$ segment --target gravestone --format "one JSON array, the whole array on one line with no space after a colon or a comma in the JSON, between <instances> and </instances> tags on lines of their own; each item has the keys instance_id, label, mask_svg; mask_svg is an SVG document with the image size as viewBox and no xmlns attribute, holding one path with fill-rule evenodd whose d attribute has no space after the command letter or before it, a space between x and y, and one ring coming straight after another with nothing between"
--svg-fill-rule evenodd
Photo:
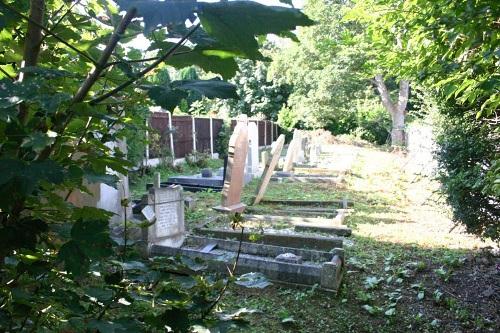
<instances>
[{"instance_id":1,"label":"gravestone","mask_svg":"<svg viewBox=\"0 0 500 333\"><path fill-rule=\"evenodd\" d=\"M309 155L310 163L311 165L315 166L320 162L319 159L321 151L320 147L318 144L314 143L310 145L310 151Z\"/></svg>"},{"instance_id":2,"label":"gravestone","mask_svg":"<svg viewBox=\"0 0 500 333\"><path fill-rule=\"evenodd\" d=\"M260 161L262 169L265 169L265 167L267 164L269 160L269 151L265 150L261 152L261 159ZM271 147L274 149L275 145ZM275 143L274 141L273 144Z\"/></svg>"},{"instance_id":3,"label":"gravestone","mask_svg":"<svg viewBox=\"0 0 500 333\"><path fill-rule=\"evenodd\" d=\"M246 170L249 175L253 178L257 177L259 174L259 161L258 157L259 153L258 140L258 130L257 126L255 122L248 122L248 133L249 147L248 151L247 160Z\"/></svg>"},{"instance_id":4,"label":"gravestone","mask_svg":"<svg viewBox=\"0 0 500 333\"><path fill-rule=\"evenodd\" d=\"M174 186L155 189L155 188L150 189L148 200L148 205L143 210L143 214L149 222L155 222L147 230L147 240L148 244L159 245L173 247L180 247L183 243L185 236L184 211L184 200L181 186Z\"/></svg>"},{"instance_id":5,"label":"gravestone","mask_svg":"<svg viewBox=\"0 0 500 333\"><path fill-rule=\"evenodd\" d=\"M245 161L247 157L248 147L248 128L246 122L239 120L229 140L228 161L224 183L222 191L222 198L221 205L214 207L215 210L228 213L236 212L240 213L244 210L245 206L241 201L241 193L244 185Z\"/></svg>"},{"instance_id":6,"label":"gravestone","mask_svg":"<svg viewBox=\"0 0 500 333\"><path fill-rule=\"evenodd\" d=\"M264 169L260 182L257 188L256 196L253 203L254 205L258 204L264 195L272 175L280 157L283 146L285 141L285 137L282 133L278 138L274 147L271 153L271 158Z\"/></svg>"},{"instance_id":7,"label":"gravestone","mask_svg":"<svg viewBox=\"0 0 500 333\"><path fill-rule=\"evenodd\" d=\"M291 172L293 168L293 163L296 158L295 156L300 148L299 146L300 144L300 131L296 129L295 128L292 140L289 145L287 151L283 167L283 171L287 172Z\"/></svg>"}]
</instances>

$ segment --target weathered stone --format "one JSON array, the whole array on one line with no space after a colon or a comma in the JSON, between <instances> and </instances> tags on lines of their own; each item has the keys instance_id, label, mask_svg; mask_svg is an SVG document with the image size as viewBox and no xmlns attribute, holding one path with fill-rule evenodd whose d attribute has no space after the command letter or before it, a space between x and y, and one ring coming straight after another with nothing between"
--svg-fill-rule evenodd
<instances>
[{"instance_id":1,"label":"weathered stone","mask_svg":"<svg viewBox=\"0 0 500 333\"><path fill-rule=\"evenodd\" d=\"M295 159L295 156L300 148L299 146L300 144L300 137L301 135L299 130L295 129L294 132L292 140L288 146L287 151L284 162L283 169L284 172L291 172L293 168L293 164Z\"/></svg>"},{"instance_id":2,"label":"weathered stone","mask_svg":"<svg viewBox=\"0 0 500 333\"><path fill-rule=\"evenodd\" d=\"M180 247L184 240L185 235L184 212L184 201L182 191L182 187L178 186L166 187L168 188L151 189L148 203L154 212L155 223L148 228L146 237L148 244L156 244L174 247Z\"/></svg>"},{"instance_id":3,"label":"weathered stone","mask_svg":"<svg viewBox=\"0 0 500 333\"><path fill-rule=\"evenodd\" d=\"M255 234L250 232L245 231L242 236L243 241L250 241L251 238L256 243L263 243L276 246L299 248L306 248L318 250L329 251L335 248L341 248L343 244L343 239L338 237L330 237L306 235L297 234L271 233L267 232L267 233L260 234L255 239ZM209 235L218 238L240 239L241 232L228 229L216 229L198 228L195 232L204 235Z\"/></svg>"},{"instance_id":4,"label":"weathered stone","mask_svg":"<svg viewBox=\"0 0 500 333\"><path fill-rule=\"evenodd\" d=\"M292 253L283 253L275 257L275 259L278 261L285 262L297 264L301 264L302 262L302 257L300 256L298 256Z\"/></svg>"},{"instance_id":5,"label":"weathered stone","mask_svg":"<svg viewBox=\"0 0 500 333\"><path fill-rule=\"evenodd\" d=\"M206 169L202 169L201 172L201 176L204 178L209 178L213 176L212 170L207 168Z\"/></svg>"},{"instance_id":6,"label":"weathered stone","mask_svg":"<svg viewBox=\"0 0 500 333\"><path fill-rule=\"evenodd\" d=\"M259 176L259 152L258 131L257 124L254 122L248 122L248 140L249 146L247 158L246 172L254 178Z\"/></svg>"},{"instance_id":7,"label":"weathered stone","mask_svg":"<svg viewBox=\"0 0 500 333\"><path fill-rule=\"evenodd\" d=\"M193 198L189 196L188 196L184 198L184 202L185 206L188 210L193 211L196 207L196 200Z\"/></svg>"},{"instance_id":8,"label":"weathered stone","mask_svg":"<svg viewBox=\"0 0 500 333\"><path fill-rule=\"evenodd\" d=\"M222 201L220 206L214 207L215 210L228 213L233 212L242 212L246 206L241 201L241 194L244 183L245 160L246 160L248 148L248 131L246 123L243 121L239 121L236 126L233 133L230 138L228 153L228 163L226 171L226 175L222 192Z\"/></svg>"},{"instance_id":9,"label":"weathered stone","mask_svg":"<svg viewBox=\"0 0 500 333\"><path fill-rule=\"evenodd\" d=\"M272 156L269 162L266 166L264 170L258 186L257 187L257 191L256 196L253 203L254 205L258 204L263 197L275 168L278 161L279 160L284 143L285 139L285 135L280 135L277 140L275 145L271 153Z\"/></svg>"}]
</instances>

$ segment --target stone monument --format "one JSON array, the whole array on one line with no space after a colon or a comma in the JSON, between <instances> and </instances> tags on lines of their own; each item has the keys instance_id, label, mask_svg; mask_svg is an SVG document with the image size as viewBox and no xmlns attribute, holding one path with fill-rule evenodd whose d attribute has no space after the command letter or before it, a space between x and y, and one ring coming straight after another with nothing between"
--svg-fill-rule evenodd
<instances>
[{"instance_id":1,"label":"stone monument","mask_svg":"<svg viewBox=\"0 0 500 333\"><path fill-rule=\"evenodd\" d=\"M183 243L185 236L184 211L184 200L181 186L174 185L169 187L155 188L150 189L148 200L148 205L141 211L146 219L153 224L147 228L147 239L148 245L159 245L173 247L180 247Z\"/></svg>"},{"instance_id":2,"label":"stone monument","mask_svg":"<svg viewBox=\"0 0 500 333\"><path fill-rule=\"evenodd\" d=\"M229 140L228 160L224 184L222 191L222 198L221 205L214 207L215 210L228 213L236 212L241 213L245 209L245 205L241 201L241 194L244 182L245 161L247 157L248 147L248 128L246 122L239 120Z\"/></svg>"},{"instance_id":3,"label":"stone monument","mask_svg":"<svg viewBox=\"0 0 500 333\"><path fill-rule=\"evenodd\" d=\"M293 164L296 158L296 155L299 149L300 149L301 141L300 139L301 135L299 130L295 129L294 132L292 140L289 145L287 151L283 167L283 171L286 172L291 172L293 168Z\"/></svg>"},{"instance_id":4,"label":"stone monument","mask_svg":"<svg viewBox=\"0 0 500 333\"><path fill-rule=\"evenodd\" d=\"M259 184L257 188L257 193L253 203L254 205L258 204L263 197L267 188L269 182L280 157L283 146L285 141L285 137L282 133L278 138L271 153L271 159L267 162L265 167Z\"/></svg>"},{"instance_id":5,"label":"stone monument","mask_svg":"<svg viewBox=\"0 0 500 333\"><path fill-rule=\"evenodd\" d=\"M248 132L249 148L247 158L246 172L252 176L252 178L259 176L259 159L258 134L258 130L257 126L255 122L248 122Z\"/></svg>"}]
</instances>

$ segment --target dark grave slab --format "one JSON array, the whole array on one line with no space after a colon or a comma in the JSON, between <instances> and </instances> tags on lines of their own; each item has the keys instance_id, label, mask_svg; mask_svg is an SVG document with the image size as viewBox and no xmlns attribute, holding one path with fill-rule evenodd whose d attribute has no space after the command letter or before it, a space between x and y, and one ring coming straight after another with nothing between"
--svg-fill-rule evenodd
<instances>
[{"instance_id":1,"label":"dark grave slab","mask_svg":"<svg viewBox=\"0 0 500 333\"><path fill-rule=\"evenodd\" d=\"M321 232L334 234L340 236L349 236L352 234L352 230L348 227L342 224L345 218L345 210L338 210L337 215L333 218L304 217L296 216L263 215L251 215L247 214L243 215L245 221L270 223L270 225L277 224L285 224L293 226L294 230L299 231Z\"/></svg>"},{"instance_id":2,"label":"dark grave slab","mask_svg":"<svg viewBox=\"0 0 500 333\"><path fill-rule=\"evenodd\" d=\"M222 273L227 273L227 266L233 264L239 248L241 249L237 267L236 274L243 274L251 272L260 272L273 282L303 286L318 285L322 290L336 292L339 288L343 272L344 253L342 248L335 248L330 252L300 248L296 248L246 242L241 243L237 240L230 240L221 238L189 236L181 248L154 245L150 247L150 255L174 256L183 255L192 258L199 258L206 261L209 270L216 271ZM288 261L276 258L288 253L287 257L293 256L302 260ZM214 243L218 245L212 249L205 251L199 249L210 249Z\"/></svg>"},{"instance_id":3,"label":"dark grave slab","mask_svg":"<svg viewBox=\"0 0 500 333\"><path fill-rule=\"evenodd\" d=\"M243 232L243 241L249 242L252 237L252 242L258 244L265 244L285 247L287 246L299 249L304 248L313 249L323 251L330 251L336 248L342 248L343 243L343 239L339 237L311 236L307 236L299 234L284 233L276 232L268 232L257 234L249 232ZM200 228L195 230L196 234L204 235L216 238L225 238L227 239L240 240L241 232L230 229L216 229Z\"/></svg>"},{"instance_id":4,"label":"dark grave slab","mask_svg":"<svg viewBox=\"0 0 500 333\"><path fill-rule=\"evenodd\" d=\"M309 206L326 207L330 206L332 207L347 208L353 206L353 202L348 200L298 200L290 199L292 200L282 199L262 199L261 204L287 205L290 206Z\"/></svg>"}]
</instances>

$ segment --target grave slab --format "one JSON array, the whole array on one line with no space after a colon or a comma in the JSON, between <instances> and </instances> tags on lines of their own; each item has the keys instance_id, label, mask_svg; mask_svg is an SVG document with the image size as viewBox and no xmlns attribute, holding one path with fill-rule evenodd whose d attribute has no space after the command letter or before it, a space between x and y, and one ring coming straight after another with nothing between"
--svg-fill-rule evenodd
<instances>
[{"instance_id":1,"label":"grave slab","mask_svg":"<svg viewBox=\"0 0 500 333\"><path fill-rule=\"evenodd\" d=\"M239 256L236 274L242 274L252 272L260 272L273 282L307 286L318 285L321 289L334 292L338 290L341 281L343 266L342 249L336 249L332 252L313 251L306 249L283 248L245 242L241 244L241 251ZM150 255L176 256L183 255L192 258L199 258L206 261L209 270L227 273L227 266L233 264L239 247L239 241L230 241L226 240L200 237L187 237L185 245L180 248L175 248L167 246L153 245L150 249ZM291 262L276 260L276 256L289 253L296 257L302 257L302 262ZM212 243L217 243L217 247L207 252L200 251L199 248L205 248Z\"/></svg>"},{"instance_id":2,"label":"grave slab","mask_svg":"<svg viewBox=\"0 0 500 333\"><path fill-rule=\"evenodd\" d=\"M260 202L263 204L272 204L276 205L277 204L293 206L308 206L327 207L331 206L332 207L337 207L344 208L344 205L347 205L347 207L352 207L354 202L347 200L306 200L284 199L264 199Z\"/></svg>"},{"instance_id":3,"label":"grave slab","mask_svg":"<svg viewBox=\"0 0 500 333\"><path fill-rule=\"evenodd\" d=\"M256 238L254 233L246 231L243 234L243 241L249 242L251 238L254 243L261 244L275 245L275 246L299 248L306 248L324 251L330 251L336 248L342 248L343 243L343 239L339 237L331 237L295 234L291 233L269 232L259 233ZM230 229L216 229L200 228L195 230L196 233L217 238L225 238L227 239L240 240L241 232Z\"/></svg>"}]
</instances>

